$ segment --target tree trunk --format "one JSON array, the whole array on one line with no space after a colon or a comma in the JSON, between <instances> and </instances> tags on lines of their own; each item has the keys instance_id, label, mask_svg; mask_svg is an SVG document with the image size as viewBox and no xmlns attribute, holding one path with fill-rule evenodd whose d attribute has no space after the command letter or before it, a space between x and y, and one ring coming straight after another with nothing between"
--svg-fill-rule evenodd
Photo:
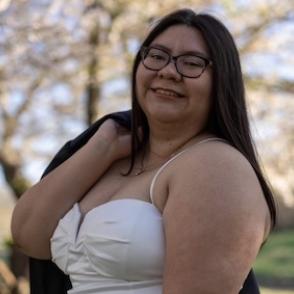
<instances>
[{"instance_id":1,"label":"tree trunk","mask_svg":"<svg viewBox=\"0 0 294 294\"><path fill-rule=\"evenodd\" d=\"M99 45L99 26L97 23L90 33L89 42L92 49L92 54L90 62L88 66L88 81L86 87L86 112L87 116L86 120L88 125L92 124L96 120L98 116L98 103L100 96L100 89L98 75L99 63L97 53L97 49Z\"/></svg>"}]
</instances>

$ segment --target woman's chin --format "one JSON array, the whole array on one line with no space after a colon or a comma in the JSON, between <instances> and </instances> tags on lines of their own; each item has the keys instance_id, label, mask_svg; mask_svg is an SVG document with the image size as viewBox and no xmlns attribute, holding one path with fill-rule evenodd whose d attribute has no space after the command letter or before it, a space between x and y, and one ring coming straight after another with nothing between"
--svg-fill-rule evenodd
<instances>
[{"instance_id":1,"label":"woman's chin","mask_svg":"<svg viewBox=\"0 0 294 294\"><path fill-rule=\"evenodd\" d=\"M181 120L184 120L185 116L186 100L178 100L174 98L168 99L160 99L156 96L152 95L148 95L147 99L139 104L145 113L148 119L162 122L169 123Z\"/></svg>"},{"instance_id":2,"label":"woman's chin","mask_svg":"<svg viewBox=\"0 0 294 294\"><path fill-rule=\"evenodd\" d=\"M156 109L150 110L147 115L148 119L153 120L164 123L171 123L176 122L183 119L183 117L179 111L179 110L163 108L159 108L159 107Z\"/></svg>"}]
</instances>

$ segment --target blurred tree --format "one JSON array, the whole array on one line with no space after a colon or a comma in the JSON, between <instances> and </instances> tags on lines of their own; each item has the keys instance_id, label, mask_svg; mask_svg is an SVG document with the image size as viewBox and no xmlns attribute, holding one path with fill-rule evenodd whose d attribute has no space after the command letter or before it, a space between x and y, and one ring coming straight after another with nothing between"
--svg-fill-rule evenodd
<instances>
[{"instance_id":1,"label":"blurred tree","mask_svg":"<svg viewBox=\"0 0 294 294\"><path fill-rule=\"evenodd\" d=\"M140 41L157 18L172 10L182 7L190 7L196 10L212 13L224 21L235 36L241 53L245 79L248 87L249 105L252 112L253 125L264 134L256 133L260 153L274 188L288 207L294 207L294 189L293 172L290 162L293 166L293 149L289 148L293 142L293 101L290 94L293 90L293 75L284 69L293 66L293 58L289 48L293 41L293 14L290 0L278 1L203 1L173 0L151 1L117 0L73 0L69 3L62 0L23 1L17 0L0 2L0 162L6 182L17 199L31 185L32 177L28 175L28 167L32 162L39 163L42 167L65 140L74 136L101 115L110 109L103 101L107 98L108 104L116 110L128 105L129 89L126 84L131 71L132 60ZM14 272L21 273L16 265Z\"/></svg>"}]
</instances>

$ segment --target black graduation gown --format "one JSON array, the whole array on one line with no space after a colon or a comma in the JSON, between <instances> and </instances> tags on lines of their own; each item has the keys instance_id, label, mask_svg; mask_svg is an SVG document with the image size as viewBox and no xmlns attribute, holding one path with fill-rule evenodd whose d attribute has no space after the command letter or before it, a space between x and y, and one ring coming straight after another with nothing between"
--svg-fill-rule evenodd
<instances>
[{"instance_id":1,"label":"black graduation gown","mask_svg":"<svg viewBox=\"0 0 294 294\"><path fill-rule=\"evenodd\" d=\"M39 260L31 257L29 261L30 265L30 280L31 294L66 294L71 287L71 284L68 276L63 273L51 260ZM104 121L109 118L115 119L120 124L129 129L131 124L131 110L109 114L103 117L97 121L73 140L67 142L58 152L45 170L42 176L43 177L67 159L86 143ZM245 282L240 294L259 294L258 286L254 274L252 270L251 270ZM219 294L225 294L220 289Z\"/></svg>"}]
</instances>

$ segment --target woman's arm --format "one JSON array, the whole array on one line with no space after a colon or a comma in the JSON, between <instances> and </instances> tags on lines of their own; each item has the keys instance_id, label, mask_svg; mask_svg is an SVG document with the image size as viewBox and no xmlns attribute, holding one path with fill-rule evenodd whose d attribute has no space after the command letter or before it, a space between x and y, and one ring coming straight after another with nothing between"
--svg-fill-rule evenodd
<instances>
[{"instance_id":1,"label":"woman's arm","mask_svg":"<svg viewBox=\"0 0 294 294\"><path fill-rule=\"evenodd\" d=\"M193 294L197 293L206 294L217 294L221 293L232 294L238 293L248 273L269 230L269 212L258 181L252 168L246 159L237 151L224 143L216 142L210 142L198 146L185 154L175 165L169 180L169 196L163 213L166 238L166 255L163 288L163 294Z\"/></svg>"},{"instance_id":2,"label":"woman's arm","mask_svg":"<svg viewBox=\"0 0 294 294\"><path fill-rule=\"evenodd\" d=\"M38 183L24 193L16 205L12 216L11 229L13 238L16 245L29 256L41 259L50 259L50 239L58 222L63 216L74 204L80 200L91 187L117 159L128 156L130 152L130 135L123 130L112 120L107 120L87 143L71 157L47 175Z\"/></svg>"}]
</instances>

